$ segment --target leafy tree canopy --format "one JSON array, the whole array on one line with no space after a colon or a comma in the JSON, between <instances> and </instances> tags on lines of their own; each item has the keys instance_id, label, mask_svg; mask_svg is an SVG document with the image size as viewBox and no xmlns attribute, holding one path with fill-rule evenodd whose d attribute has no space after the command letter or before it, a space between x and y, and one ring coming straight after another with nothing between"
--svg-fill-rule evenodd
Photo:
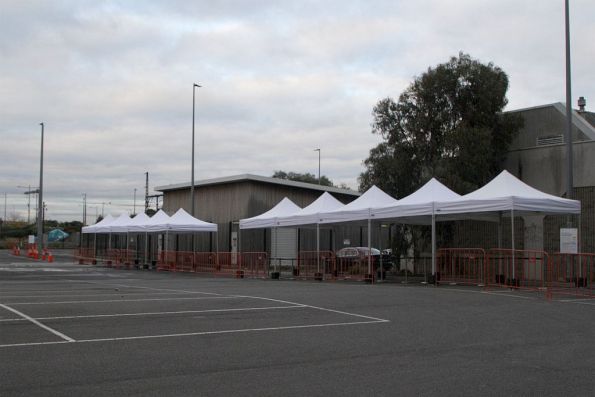
<instances>
[{"instance_id":1,"label":"leafy tree canopy","mask_svg":"<svg viewBox=\"0 0 595 397\"><path fill-rule=\"evenodd\" d=\"M483 185L499 172L510 143L522 125L521 117L502 113L507 101L508 78L504 71L491 63L483 64L461 52L458 57L453 57L447 62L430 69L415 79L400 96L396 103L391 97L380 100L373 109L372 132L382 136L383 142L371 150L369 156L364 162L366 169L359 177L360 190L365 190L374 184L398 198L410 194L434 176L460 194L469 192Z\"/></svg>"},{"instance_id":2,"label":"leafy tree canopy","mask_svg":"<svg viewBox=\"0 0 595 397\"><path fill-rule=\"evenodd\" d=\"M314 175L310 173L306 173L304 174L292 172L287 172L279 170L280 171L275 171L272 177L275 178L290 180L315 184L318 184L318 178ZM320 178L320 183L321 185L333 187L334 186L331 180L323 174Z\"/></svg>"}]
</instances>

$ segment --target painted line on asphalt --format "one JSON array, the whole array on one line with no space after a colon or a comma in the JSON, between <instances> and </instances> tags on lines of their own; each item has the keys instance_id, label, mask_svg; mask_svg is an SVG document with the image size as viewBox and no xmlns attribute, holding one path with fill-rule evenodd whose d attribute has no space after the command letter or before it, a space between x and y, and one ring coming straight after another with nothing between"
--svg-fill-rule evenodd
<instances>
[{"instance_id":1,"label":"painted line on asphalt","mask_svg":"<svg viewBox=\"0 0 595 397\"><path fill-rule=\"evenodd\" d=\"M372 320L376 322L390 322L390 320L377 318L369 316L353 313L331 309L314 306L311 305L301 304L294 302L281 300L270 298L250 296L239 295L235 295L236 297L243 298L259 299L288 304L295 305L300 305L318 310L325 311L351 316Z\"/></svg>"},{"instance_id":2,"label":"painted line on asphalt","mask_svg":"<svg viewBox=\"0 0 595 397\"><path fill-rule=\"evenodd\" d=\"M49 317L36 317L35 320L51 320L74 319L96 318L115 317L155 316L160 315L190 314L205 313L230 312L252 311L265 310L287 309L302 308L309 308L305 305L301 305L297 306L280 306L258 307L243 308L221 309L192 310L176 311L153 312L131 313L104 314L90 315L61 316ZM0 319L0 322L13 322L26 321L22 318L15 318L11 319Z\"/></svg>"},{"instance_id":3,"label":"painted line on asphalt","mask_svg":"<svg viewBox=\"0 0 595 397\"><path fill-rule=\"evenodd\" d=\"M142 286L138 286L118 283L119 284L109 283L104 283L88 281L87 284L101 285L113 287L126 287L131 288L144 289L156 291L163 291L178 292L192 294L201 294L208 295L221 296L221 294L209 292L196 291L182 290L178 289L160 288Z\"/></svg>"},{"instance_id":4,"label":"painted line on asphalt","mask_svg":"<svg viewBox=\"0 0 595 397\"><path fill-rule=\"evenodd\" d=\"M64 334L52 328L45 325L31 317L13 308L6 305L0 303L0 307L2 307L18 315L36 325L46 330L63 339L68 342L75 342L75 340Z\"/></svg>"},{"instance_id":5,"label":"painted line on asphalt","mask_svg":"<svg viewBox=\"0 0 595 397\"><path fill-rule=\"evenodd\" d=\"M144 293L139 291L131 293L129 292L119 292L121 293L111 291L110 293L88 294L66 294L44 295L4 295L0 294L0 299L4 299L11 298L9 299L20 298L68 298L91 297L99 297L106 296L104 297L115 296L141 296L146 295L150 296L161 295L188 295L181 292L177 293L171 292L148 292Z\"/></svg>"},{"instance_id":6,"label":"painted line on asphalt","mask_svg":"<svg viewBox=\"0 0 595 397\"><path fill-rule=\"evenodd\" d=\"M124 337L105 338L93 339L84 339L73 341L73 343L82 343L105 342L115 341L138 340L184 337L214 335L241 333L259 332L276 331L298 329L317 328L374 324L387 322L388 320L380 321L363 321L353 322L331 323L316 324L289 326L271 327L240 329L212 331L193 332L189 333L166 334ZM43 342L25 343L0 345L0 348L28 346L61 344L66 342L60 341L58 342Z\"/></svg>"},{"instance_id":7,"label":"painted line on asphalt","mask_svg":"<svg viewBox=\"0 0 595 397\"><path fill-rule=\"evenodd\" d=\"M523 299L530 300L537 300L540 298L534 297L525 296L517 295L512 295L515 293L512 291L499 292L479 291L471 290L467 290L456 288L446 287L448 288L439 288L440 291L446 291L466 293L480 294L494 296L513 298Z\"/></svg>"},{"instance_id":8,"label":"painted line on asphalt","mask_svg":"<svg viewBox=\"0 0 595 397\"><path fill-rule=\"evenodd\" d=\"M221 299L238 299L234 296L214 296L204 297L200 297L193 297L171 298L155 298L133 299L116 299L96 300L84 301L86 300L68 301L62 301L40 302L11 302L11 305L41 305L64 304L78 304L101 303L126 302L160 301L168 301L191 300L198 300Z\"/></svg>"}]
</instances>

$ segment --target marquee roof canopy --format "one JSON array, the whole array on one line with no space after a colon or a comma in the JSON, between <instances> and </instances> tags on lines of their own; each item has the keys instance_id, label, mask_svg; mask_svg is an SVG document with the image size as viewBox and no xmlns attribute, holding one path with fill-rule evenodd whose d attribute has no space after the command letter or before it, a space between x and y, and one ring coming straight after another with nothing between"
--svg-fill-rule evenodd
<instances>
[{"instance_id":1,"label":"marquee roof canopy","mask_svg":"<svg viewBox=\"0 0 595 397\"><path fill-rule=\"evenodd\" d=\"M501 211L513 211L517 213L532 213L536 212L546 214L579 214L581 210L580 201L562 198L542 192L526 184L505 170L484 186L456 200L437 203L436 212L440 214L458 214Z\"/></svg>"},{"instance_id":2,"label":"marquee roof canopy","mask_svg":"<svg viewBox=\"0 0 595 397\"><path fill-rule=\"evenodd\" d=\"M180 208L176 213L167 219L160 221L152 222L148 225L144 226L146 232L217 232L217 224L206 222L193 217L182 208Z\"/></svg>"},{"instance_id":3,"label":"marquee roof canopy","mask_svg":"<svg viewBox=\"0 0 595 397\"><path fill-rule=\"evenodd\" d=\"M326 191L319 198L306 207L291 215L283 217L279 217L277 221L277 226L283 227L284 226L294 226L314 224L320 223L321 218L321 214L325 214L329 212L343 207L345 205L339 201Z\"/></svg>"},{"instance_id":4,"label":"marquee roof canopy","mask_svg":"<svg viewBox=\"0 0 595 397\"><path fill-rule=\"evenodd\" d=\"M397 205L398 201L374 185L359 197L355 200L335 210L321 214L321 223L332 223L345 222L368 219L372 210Z\"/></svg>"},{"instance_id":5,"label":"marquee roof canopy","mask_svg":"<svg viewBox=\"0 0 595 397\"><path fill-rule=\"evenodd\" d=\"M290 198L284 197L278 204L268 211L257 216L240 220L240 229L266 228L275 227L279 217L284 217L292 215L300 211L302 209L289 199Z\"/></svg>"},{"instance_id":6,"label":"marquee roof canopy","mask_svg":"<svg viewBox=\"0 0 595 397\"><path fill-rule=\"evenodd\" d=\"M115 218L109 214L107 216L100 221L93 225L87 226L82 228L82 233L98 233L98 228L103 227L107 226L113 222L116 218Z\"/></svg>"}]
</instances>

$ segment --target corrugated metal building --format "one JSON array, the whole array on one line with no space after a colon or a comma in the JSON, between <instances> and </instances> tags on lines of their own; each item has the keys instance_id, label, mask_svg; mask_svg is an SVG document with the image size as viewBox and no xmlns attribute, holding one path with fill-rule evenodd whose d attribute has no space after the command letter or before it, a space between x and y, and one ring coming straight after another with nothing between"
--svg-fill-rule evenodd
<instances>
[{"instance_id":1,"label":"corrugated metal building","mask_svg":"<svg viewBox=\"0 0 595 397\"><path fill-rule=\"evenodd\" d=\"M210 251L233 252L239 248L244 252L268 252L272 258L295 258L298 250L316 250L315 229L311 227L297 228L283 228L276 231L268 229L243 230L240 235L238 223L240 219L252 217L267 212L286 196L302 208L313 202L324 192L328 192L345 204L357 198L361 194L351 190L248 174L199 181L195 181L195 217L205 221L217 223L219 228L218 239L211 235L195 235L195 246L198 251ZM335 250L347 246L367 245L367 226L363 223L359 225L337 225L321 228L320 250ZM170 216L180 207L190 212L190 183L179 184L156 187L155 190L163 192L163 208ZM373 229L372 241L375 246L384 244L385 249L388 243L388 231L383 232L384 241L380 243L377 239L381 229L379 225ZM189 247L190 236L180 236L176 243L178 249L183 250Z\"/></svg>"}]
</instances>

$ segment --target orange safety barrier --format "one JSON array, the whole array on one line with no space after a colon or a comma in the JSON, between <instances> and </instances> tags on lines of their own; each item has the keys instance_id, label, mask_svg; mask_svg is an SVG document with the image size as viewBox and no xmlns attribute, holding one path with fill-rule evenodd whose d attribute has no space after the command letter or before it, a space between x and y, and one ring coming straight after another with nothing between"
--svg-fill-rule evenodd
<instances>
[{"instance_id":1,"label":"orange safety barrier","mask_svg":"<svg viewBox=\"0 0 595 397\"><path fill-rule=\"evenodd\" d=\"M437 251L436 260L436 281L439 283L445 283L475 285L481 286L484 284L485 266L486 255L484 250L479 248L442 248Z\"/></svg>"},{"instance_id":2,"label":"orange safety barrier","mask_svg":"<svg viewBox=\"0 0 595 397\"><path fill-rule=\"evenodd\" d=\"M377 265L377 260L373 255L371 258L371 272L369 271L368 256L361 253L358 257L335 257L335 266L332 273L334 278L346 280L363 280L368 278L370 274L374 277L376 273Z\"/></svg>"},{"instance_id":3,"label":"orange safety barrier","mask_svg":"<svg viewBox=\"0 0 595 397\"><path fill-rule=\"evenodd\" d=\"M74 250L74 260L80 264L84 264L86 262L93 263L91 262L96 261L94 249L92 248L79 248Z\"/></svg>"},{"instance_id":4,"label":"orange safety barrier","mask_svg":"<svg viewBox=\"0 0 595 397\"><path fill-rule=\"evenodd\" d=\"M195 272L210 273L221 272L221 266L219 266L219 262L226 262L227 257L226 253L206 252L196 252L193 254L194 262L194 266L193 268ZM232 272L227 265L226 270L231 274Z\"/></svg>"},{"instance_id":5,"label":"orange safety barrier","mask_svg":"<svg viewBox=\"0 0 595 397\"><path fill-rule=\"evenodd\" d=\"M492 286L518 288L536 290L544 290L546 285L545 282L546 266L548 261L548 255L545 251L533 250L489 249L486 264L486 286Z\"/></svg>"},{"instance_id":6,"label":"orange safety barrier","mask_svg":"<svg viewBox=\"0 0 595 397\"><path fill-rule=\"evenodd\" d=\"M546 283L549 294L571 295L585 297L595 297L595 290L594 286L595 280L595 254L591 253L568 254L558 253L550 254L547 268L546 277Z\"/></svg>"},{"instance_id":7,"label":"orange safety barrier","mask_svg":"<svg viewBox=\"0 0 595 397\"><path fill-rule=\"evenodd\" d=\"M263 278L268 275L268 256L266 252L242 252L241 255L240 266L240 270L244 273L238 274L244 277Z\"/></svg>"},{"instance_id":8,"label":"orange safety barrier","mask_svg":"<svg viewBox=\"0 0 595 397\"><path fill-rule=\"evenodd\" d=\"M336 274L335 270L336 266L335 258L335 253L331 251L300 251L298 254L298 261L297 266L294 270L294 276L303 279L314 279L321 280L325 278L332 278L334 274Z\"/></svg>"}]
</instances>

